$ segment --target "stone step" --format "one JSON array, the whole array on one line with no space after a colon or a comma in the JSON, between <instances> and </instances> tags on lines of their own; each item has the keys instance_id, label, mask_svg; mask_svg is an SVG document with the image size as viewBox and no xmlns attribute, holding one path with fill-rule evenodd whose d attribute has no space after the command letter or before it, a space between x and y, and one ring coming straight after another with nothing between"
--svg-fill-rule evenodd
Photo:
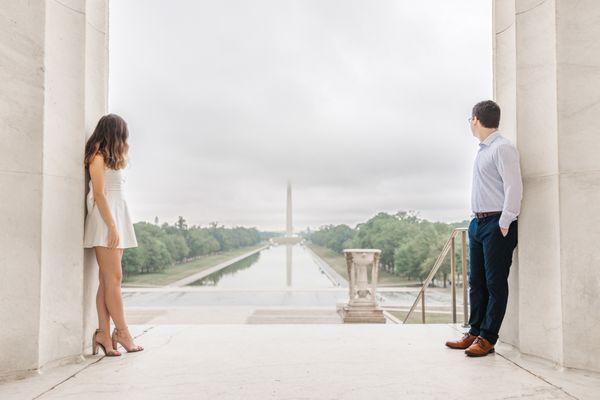
<instances>
[{"instance_id":1,"label":"stone step","mask_svg":"<svg viewBox=\"0 0 600 400\"><path fill-rule=\"evenodd\" d=\"M342 323L340 315L334 310L322 310L300 309L257 309L247 318L246 323L251 324L338 324Z\"/></svg>"}]
</instances>

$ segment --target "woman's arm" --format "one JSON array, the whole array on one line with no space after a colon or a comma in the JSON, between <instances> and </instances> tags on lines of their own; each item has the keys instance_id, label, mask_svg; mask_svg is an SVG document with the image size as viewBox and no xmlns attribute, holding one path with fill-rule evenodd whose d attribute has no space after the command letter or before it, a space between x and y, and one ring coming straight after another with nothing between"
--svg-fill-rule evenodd
<instances>
[{"instance_id":1,"label":"woman's arm","mask_svg":"<svg viewBox=\"0 0 600 400\"><path fill-rule=\"evenodd\" d=\"M101 215L104 221L109 228L108 246L112 248L116 247L119 241L119 237L114 220L109 208L107 199L104 190L105 183L104 180L104 174L105 166L103 158L101 155L95 155L89 166L90 175L93 188L93 195Z\"/></svg>"}]
</instances>

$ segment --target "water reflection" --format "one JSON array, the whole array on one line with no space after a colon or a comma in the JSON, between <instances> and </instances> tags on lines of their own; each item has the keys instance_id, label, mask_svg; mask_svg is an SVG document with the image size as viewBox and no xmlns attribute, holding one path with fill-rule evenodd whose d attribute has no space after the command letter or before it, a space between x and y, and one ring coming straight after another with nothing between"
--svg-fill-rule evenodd
<instances>
[{"instance_id":1,"label":"water reflection","mask_svg":"<svg viewBox=\"0 0 600 400\"><path fill-rule=\"evenodd\" d=\"M238 273L240 271L248 268L258 261L260 257L260 253L256 253L244 259L232 264L228 267L214 273L200 280L191 283L189 286L217 286L219 282L224 276Z\"/></svg>"},{"instance_id":2,"label":"water reflection","mask_svg":"<svg viewBox=\"0 0 600 400\"><path fill-rule=\"evenodd\" d=\"M191 284L195 286L213 286L223 288L321 288L334 286L330 279L323 272L312 256L303 245L279 245L264 250L259 253L237 262L226 268Z\"/></svg>"},{"instance_id":3,"label":"water reflection","mask_svg":"<svg viewBox=\"0 0 600 400\"><path fill-rule=\"evenodd\" d=\"M292 286L292 245L287 244L289 245L285 245L286 249L286 278L287 286L290 287Z\"/></svg>"}]
</instances>

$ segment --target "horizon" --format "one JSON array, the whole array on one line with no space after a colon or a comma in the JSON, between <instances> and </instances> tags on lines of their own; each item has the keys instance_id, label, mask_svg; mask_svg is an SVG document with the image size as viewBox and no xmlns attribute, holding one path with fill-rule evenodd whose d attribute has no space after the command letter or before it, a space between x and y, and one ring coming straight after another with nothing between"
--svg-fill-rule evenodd
<instances>
[{"instance_id":1,"label":"horizon","mask_svg":"<svg viewBox=\"0 0 600 400\"><path fill-rule=\"evenodd\" d=\"M286 233L285 227L281 229L262 229L257 226L234 224L223 224L218 221L213 221L203 224L188 224L188 229L193 228L208 228L213 223L220 227L231 228L242 227L240 228L256 229L262 233ZM303 233L308 231L308 229L315 231L327 226L331 226L346 225L352 229L356 229L357 226L374 218L378 215L382 213L394 216L399 213L413 213L414 210L407 211L399 210L392 213L382 211L374 214L363 221L353 224L341 223L337 224L327 223L314 227L308 226L300 230L296 229L293 230L294 233ZM446 221L433 220L420 217L418 213L412 215L416 216L419 220L435 223L444 223L449 225L463 223L469 221L469 217L462 220ZM144 220L135 221L134 224L141 223L154 224L152 225L163 226L165 223L169 226L175 226L177 220L171 222L163 220L158 216L159 222L157 225L154 221ZM189 222L185 216L182 216L186 222Z\"/></svg>"}]
</instances>

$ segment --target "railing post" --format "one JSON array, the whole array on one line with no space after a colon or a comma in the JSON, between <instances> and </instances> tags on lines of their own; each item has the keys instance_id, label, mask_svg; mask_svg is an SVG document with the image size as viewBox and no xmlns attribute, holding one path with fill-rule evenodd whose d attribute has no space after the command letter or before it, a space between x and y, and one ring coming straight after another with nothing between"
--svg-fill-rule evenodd
<instances>
[{"instance_id":1,"label":"railing post","mask_svg":"<svg viewBox=\"0 0 600 400\"><path fill-rule=\"evenodd\" d=\"M425 288L423 288L421 296L422 308L422 323L424 324L426 323L425 310Z\"/></svg>"},{"instance_id":2,"label":"railing post","mask_svg":"<svg viewBox=\"0 0 600 400\"><path fill-rule=\"evenodd\" d=\"M469 318L468 303L468 277L467 270L466 253L467 249L466 242L466 234L467 232L463 230L461 233L461 242L462 246L461 257L462 277L463 285L463 308L464 326L468 325Z\"/></svg>"},{"instance_id":3,"label":"railing post","mask_svg":"<svg viewBox=\"0 0 600 400\"><path fill-rule=\"evenodd\" d=\"M468 321L468 298L467 289L468 281L467 274L466 251L466 229L462 228L456 228L447 240L441 252L438 256L431 270L422 285L422 287L404 318L402 323L406 323L419 304L419 297L421 297L422 321L424 324L426 319L425 314L425 299L426 289L441 266L448 252L452 249L452 258L451 263L453 276L452 281L453 285L452 289L453 311L453 319L456 323L456 284L457 276L456 271L455 248L455 239L458 232L461 232L462 246L462 255L461 260L462 264L463 286L463 299L464 307L463 312L466 325Z\"/></svg>"},{"instance_id":4,"label":"railing post","mask_svg":"<svg viewBox=\"0 0 600 400\"><path fill-rule=\"evenodd\" d=\"M412 313L416 308L419 302L419 296L422 295L423 297L421 300L424 305L424 298L426 288L430 283L442 264L444 259L448 252L450 248L451 237L450 236L444 245L441 253L438 256L432 269L423 283L422 288L410 308L403 321L405 323L407 322ZM424 319L424 314L422 318Z\"/></svg>"},{"instance_id":5,"label":"railing post","mask_svg":"<svg viewBox=\"0 0 600 400\"><path fill-rule=\"evenodd\" d=\"M452 309L452 313L453 323L457 323L457 315L456 292L456 273L455 268L456 270L455 259L455 238L453 234L450 253L451 257L450 261L451 275L451 281Z\"/></svg>"}]
</instances>

